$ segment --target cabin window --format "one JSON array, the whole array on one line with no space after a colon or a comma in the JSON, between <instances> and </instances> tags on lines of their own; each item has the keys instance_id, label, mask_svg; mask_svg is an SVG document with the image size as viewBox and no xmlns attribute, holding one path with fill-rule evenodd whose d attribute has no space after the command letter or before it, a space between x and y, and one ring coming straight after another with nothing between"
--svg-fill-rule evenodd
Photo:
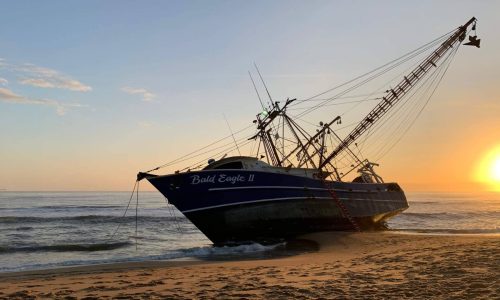
<instances>
[{"instance_id":1,"label":"cabin window","mask_svg":"<svg viewBox=\"0 0 500 300\"><path fill-rule=\"evenodd\" d=\"M231 162L224 164L221 165L214 168L212 169L243 169L243 165L241 161L237 161L235 162Z\"/></svg>"}]
</instances>

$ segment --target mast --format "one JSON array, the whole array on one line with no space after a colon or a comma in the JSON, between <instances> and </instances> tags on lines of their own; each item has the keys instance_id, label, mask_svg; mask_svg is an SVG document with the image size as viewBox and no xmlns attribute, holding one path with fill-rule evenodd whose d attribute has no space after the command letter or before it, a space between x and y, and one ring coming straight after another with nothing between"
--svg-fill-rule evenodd
<instances>
[{"instance_id":1,"label":"mast","mask_svg":"<svg viewBox=\"0 0 500 300\"><path fill-rule=\"evenodd\" d=\"M468 22L461 26L430 55L420 64L395 87L387 91L387 94L383 97L381 102L370 112L332 152L328 157L321 161L319 165L319 169L324 167L334 158L340 153L345 150L359 137L368 130L396 104L420 81L428 71L437 66L437 62L458 43L462 42L465 38L468 26L476 22L476 18L472 17Z\"/></svg>"},{"instance_id":2,"label":"mast","mask_svg":"<svg viewBox=\"0 0 500 300\"><path fill-rule=\"evenodd\" d=\"M279 116L283 116L286 109L289 104L297 99L287 99L286 103L280 109L279 102L274 102L272 108L269 112L265 110L262 114L258 114L257 119L253 122L257 124L257 129L260 131L255 135L247 140L250 140L259 137L263 145L266 152L266 156L271 159L271 163L276 166L281 166L284 161L280 160L277 148L273 141L270 133L271 129L266 128ZM263 118L260 117L263 116Z\"/></svg>"}]
</instances>

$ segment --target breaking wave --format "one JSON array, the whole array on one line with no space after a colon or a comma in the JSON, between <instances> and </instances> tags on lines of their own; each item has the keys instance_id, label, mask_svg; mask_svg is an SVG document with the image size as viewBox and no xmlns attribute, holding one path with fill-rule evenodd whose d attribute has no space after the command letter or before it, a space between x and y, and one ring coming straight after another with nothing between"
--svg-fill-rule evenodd
<instances>
[{"instance_id":1,"label":"breaking wave","mask_svg":"<svg viewBox=\"0 0 500 300\"><path fill-rule=\"evenodd\" d=\"M69 216L63 217L59 216L49 217L28 217L10 216L0 217L0 223L7 224L12 224L16 223L20 224L35 223L41 223L58 222L65 221L70 222L74 221L79 222L112 223L135 222L136 218L135 215L131 215L123 217L114 215L81 215L77 216ZM183 217L177 216L166 215L164 216L138 216L137 219L139 221L150 221L154 222L163 221L170 219L178 219Z\"/></svg>"},{"instance_id":2,"label":"breaking wave","mask_svg":"<svg viewBox=\"0 0 500 300\"><path fill-rule=\"evenodd\" d=\"M234 246L210 247L197 247L189 249L183 250L183 254L189 257L205 257L212 256L233 255L254 253L271 251L282 244L268 245L265 246L258 243L253 243L249 244Z\"/></svg>"},{"instance_id":3,"label":"breaking wave","mask_svg":"<svg viewBox=\"0 0 500 300\"><path fill-rule=\"evenodd\" d=\"M72 252L76 251L85 252L102 251L113 250L125 247L132 245L132 242L118 242L116 243L108 243L86 244L67 244L51 245L31 246L9 247L0 247L0 253L5 254L5 253L28 252L37 252L41 251L48 252Z\"/></svg>"},{"instance_id":4,"label":"breaking wave","mask_svg":"<svg viewBox=\"0 0 500 300\"><path fill-rule=\"evenodd\" d=\"M23 270L51 268L65 266L89 265L105 263L115 263L145 261L187 259L191 258L208 260L215 259L219 260L223 259L262 258L267 253L271 253L276 249L283 246L283 243L272 245L263 245L256 243L243 245L215 247L214 246L196 247L170 251L164 254L156 255L140 256L124 258L73 260L68 260L54 263L28 264L14 268L4 267L0 267L0 271L7 272ZM121 243L97 244L59 245L31 247L4 248L0 247L0 254L20 252L53 251L59 252L80 251L95 251L112 250L127 247L134 244L126 241Z\"/></svg>"}]
</instances>

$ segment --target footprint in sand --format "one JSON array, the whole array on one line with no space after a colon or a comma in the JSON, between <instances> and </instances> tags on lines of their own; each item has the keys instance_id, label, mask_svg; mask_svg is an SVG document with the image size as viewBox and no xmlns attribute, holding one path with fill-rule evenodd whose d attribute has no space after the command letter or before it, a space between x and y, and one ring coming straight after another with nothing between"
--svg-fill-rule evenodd
<instances>
[{"instance_id":1,"label":"footprint in sand","mask_svg":"<svg viewBox=\"0 0 500 300\"><path fill-rule=\"evenodd\" d=\"M32 291L26 290L22 290L9 294L7 297L7 299L36 299L36 297L37 296L33 295Z\"/></svg>"},{"instance_id":2,"label":"footprint in sand","mask_svg":"<svg viewBox=\"0 0 500 300\"><path fill-rule=\"evenodd\" d=\"M133 282L125 280L124 280L115 281L118 283L129 284Z\"/></svg>"},{"instance_id":3,"label":"footprint in sand","mask_svg":"<svg viewBox=\"0 0 500 300\"><path fill-rule=\"evenodd\" d=\"M74 290L64 288L60 290L55 293L56 296L63 296L72 294L76 291L72 291Z\"/></svg>"}]
</instances>

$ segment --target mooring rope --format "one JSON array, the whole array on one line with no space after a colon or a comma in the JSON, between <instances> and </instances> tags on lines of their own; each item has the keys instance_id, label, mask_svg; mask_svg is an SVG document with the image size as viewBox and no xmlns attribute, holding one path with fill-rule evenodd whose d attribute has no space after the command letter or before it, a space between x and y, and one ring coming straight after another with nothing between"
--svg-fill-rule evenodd
<instances>
[{"instance_id":1,"label":"mooring rope","mask_svg":"<svg viewBox=\"0 0 500 300\"><path fill-rule=\"evenodd\" d=\"M138 185L139 181L137 180L134 185L133 189L131 193L130 198L127 205L126 209L124 213L121 217L122 218L124 218L126 216L126 212L127 213L134 195L135 192L138 187ZM114 232L108 240L112 240L118 231L122 224L120 222Z\"/></svg>"}]
</instances>

